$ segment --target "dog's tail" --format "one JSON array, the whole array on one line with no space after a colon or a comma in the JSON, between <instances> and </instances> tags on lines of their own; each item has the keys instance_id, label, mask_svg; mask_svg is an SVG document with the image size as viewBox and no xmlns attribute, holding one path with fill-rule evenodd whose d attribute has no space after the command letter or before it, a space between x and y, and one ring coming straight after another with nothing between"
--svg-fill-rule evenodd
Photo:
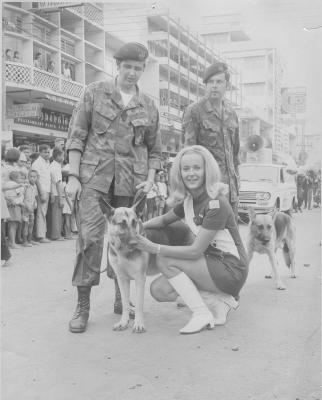
<instances>
[{"instance_id":1,"label":"dog's tail","mask_svg":"<svg viewBox=\"0 0 322 400\"><path fill-rule=\"evenodd\" d=\"M289 248L287 244L288 243L284 243L283 250L283 254L285 262L288 268L289 266L289 269L291 265L291 261Z\"/></svg>"}]
</instances>

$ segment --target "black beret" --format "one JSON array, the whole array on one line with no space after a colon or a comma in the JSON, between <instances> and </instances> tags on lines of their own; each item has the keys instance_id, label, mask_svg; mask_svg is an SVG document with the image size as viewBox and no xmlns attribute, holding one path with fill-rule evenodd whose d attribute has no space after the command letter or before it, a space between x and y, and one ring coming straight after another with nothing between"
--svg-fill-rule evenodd
<instances>
[{"instance_id":1,"label":"black beret","mask_svg":"<svg viewBox=\"0 0 322 400\"><path fill-rule=\"evenodd\" d=\"M203 84L204 83L206 84L209 79L214 75L222 73L228 74L229 76L228 68L226 64L222 62L217 62L207 67L204 74Z\"/></svg>"},{"instance_id":2,"label":"black beret","mask_svg":"<svg viewBox=\"0 0 322 400\"><path fill-rule=\"evenodd\" d=\"M141 61L145 61L149 55L148 52L147 48L143 45L139 43L135 42L130 42L125 44L114 54L114 58L120 61L127 60Z\"/></svg>"}]
</instances>

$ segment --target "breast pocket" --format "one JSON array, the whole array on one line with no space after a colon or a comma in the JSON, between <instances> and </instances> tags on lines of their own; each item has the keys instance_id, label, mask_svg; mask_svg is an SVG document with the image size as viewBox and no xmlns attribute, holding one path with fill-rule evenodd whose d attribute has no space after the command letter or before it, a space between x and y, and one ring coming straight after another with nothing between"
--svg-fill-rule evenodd
<instances>
[{"instance_id":1,"label":"breast pocket","mask_svg":"<svg viewBox=\"0 0 322 400\"><path fill-rule=\"evenodd\" d=\"M218 136L220 133L220 126L213 122L208 120L203 120L202 123L202 129L200 135L200 144L204 145L206 147L216 147L216 146L218 142Z\"/></svg>"},{"instance_id":2,"label":"breast pocket","mask_svg":"<svg viewBox=\"0 0 322 400\"><path fill-rule=\"evenodd\" d=\"M107 105L103 103L99 104L94 105L94 110L92 122L92 126L93 132L99 135L101 135L111 130L113 121L117 118L117 113Z\"/></svg>"},{"instance_id":3,"label":"breast pocket","mask_svg":"<svg viewBox=\"0 0 322 400\"><path fill-rule=\"evenodd\" d=\"M145 139L148 129L149 126L149 122L147 118L143 118L139 119L135 119L131 120L130 124L131 124L133 131L133 146L141 146L146 143Z\"/></svg>"}]
</instances>

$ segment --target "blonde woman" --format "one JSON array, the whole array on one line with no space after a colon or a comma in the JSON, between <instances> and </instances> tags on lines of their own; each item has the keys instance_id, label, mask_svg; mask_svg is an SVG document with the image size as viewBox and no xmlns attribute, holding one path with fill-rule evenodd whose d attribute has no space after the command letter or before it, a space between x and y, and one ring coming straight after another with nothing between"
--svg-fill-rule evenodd
<instances>
[{"instance_id":1,"label":"blonde woman","mask_svg":"<svg viewBox=\"0 0 322 400\"><path fill-rule=\"evenodd\" d=\"M152 282L150 291L153 297L158 301L175 301L179 295L193 313L192 317L186 326L179 331L183 334L197 333L203 329L225 324L228 312L238 307L238 295L247 278L248 268L246 253L239 234L233 211L226 197L227 186L220 182L220 171L217 163L209 151L202 146L196 145L182 149L177 155L170 172L170 185L171 189L170 202L174 208L164 215L145 222L144 226L150 239L139 235L137 247L152 254L156 254L156 263L162 275ZM208 292L208 297L212 299L213 310L215 315L210 311L198 291ZM169 230L173 223L180 220L189 228L190 238L181 228ZM156 243L166 243L171 245L158 244Z\"/></svg>"}]
</instances>

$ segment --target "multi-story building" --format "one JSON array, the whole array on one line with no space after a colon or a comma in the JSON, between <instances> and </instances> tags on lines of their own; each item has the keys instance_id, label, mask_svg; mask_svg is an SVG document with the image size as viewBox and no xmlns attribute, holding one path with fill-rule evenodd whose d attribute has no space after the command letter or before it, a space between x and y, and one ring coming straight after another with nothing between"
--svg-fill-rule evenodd
<instances>
[{"instance_id":1,"label":"multi-story building","mask_svg":"<svg viewBox=\"0 0 322 400\"><path fill-rule=\"evenodd\" d=\"M5 74L6 102L7 115L5 128L13 132L13 143L17 145L27 142L36 144L45 143L53 143L55 137L67 138L67 130L73 108L80 97L86 84L106 77L105 66L105 34L103 26L103 15L101 3L75 3L9 2L3 4L3 24L4 46L3 51L8 54L7 49L11 49L11 56L18 51L18 59L6 57L4 70ZM29 104L40 104L40 108Z\"/></svg>"},{"instance_id":2,"label":"multi-story building","mask_svg":"<svg viewBox=\"0 0 322 400\"><path fill-rule=\"evenodd\" d=\"M176 153L181 145L181 120L186 106L202 97L205 89L202 81L205 68L213 62L222 58L206 45L201 37L193 33L164 11L148 10L145 4L105 3L21 2L3 3L3 21L4 51L11 49L11 58L5 59L6 117L4 129L12 132L14 145L19 145L26 142L37 144L54 142L55 137L66 137L71 114L86 85L94 81L109 78L116 75L117 71L113 54L125 41L136 41L146 44L151 52L144 73L139 83L141 90L153 98L160 109L160 119L164 152ZM237 106L240 102L240 92L238 88L238 76L231 67L232 85L227 94L228 100ZM19 57L13 60L13 53L18 51Z\"/></svg>"},{"instance_id":3,"label":"multi-story building","mask_svg":"<svg viewBox=\"0 0 322 400\"><path fill-rule=\"evenodd\" d=\"M279 54L275 48L264 48L258 47L252 42L242 28L241 16L237 14L229 14L227 15L219 15L204 17L203 22L203 36L210 47L217 46L221 53L240 73L242 97L242 109L247 108L251 109L260 122L256 134L269 136L271 144L274 150L280 151L289 152L289 140L287 131L285 131L280 118L281 108L281 89L284 69Z\"/></svg>"},{"instance_id":4,"label":"multi-story building","mask_svg":"<svg viewBox=\"0 0 322 400\"><path fill-rule=\"evenodd\" d=\"M150 84L153 88L157 88L160 106L161 127L163 142L163 150L175 154L181 146L182 118L185 108L192 102L198 101L206 92L202 82L205 69L212 63L216 61L225 61L206 45L202 37L193 33L189 28L182 25L179 20L172 17L166 10L148 9L145 4L121 3L104 3L106 29L110 34L120 38L125 41L130 40L136 40L147 45L151 56L156 62L150 80ZM238 77L233 68L231 68L232 82L231 88L227 93L228 100L235 104L239 104ZM153 92L153 97L157 93Z\"/></svg>"}]
</instances>

